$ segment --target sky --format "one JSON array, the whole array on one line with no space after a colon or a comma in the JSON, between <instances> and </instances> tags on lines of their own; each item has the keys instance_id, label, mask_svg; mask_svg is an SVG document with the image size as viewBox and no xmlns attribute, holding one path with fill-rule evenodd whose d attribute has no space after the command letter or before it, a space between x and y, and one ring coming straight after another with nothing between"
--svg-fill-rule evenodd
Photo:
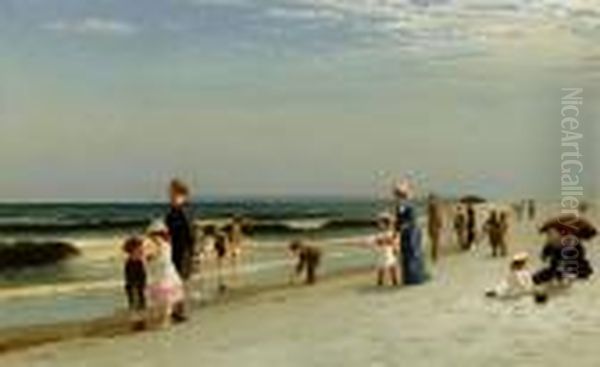
<instances>
[{"instance_id":1,"label":"sky","mask_svg":"<svg viewBox=\"0 0 600 367\"><path fill-rule=\"evenodd\" d=\"M421 190L453 194L469 191L497 197L533 196L555 197L560 186L560 103L563 87L584 87L581 115L586 191L595 193L599 176L594 142L600 135L595 125L600 115L598 103L600 71L600 2L592 0L147 0L143 2L115 0L0 0L0 201L75 200L152 200L164 197L164 185L174 175L189 182L197 196L298 195L387 196L392 180L409 176Z\"/></svg>"}]
</instances>

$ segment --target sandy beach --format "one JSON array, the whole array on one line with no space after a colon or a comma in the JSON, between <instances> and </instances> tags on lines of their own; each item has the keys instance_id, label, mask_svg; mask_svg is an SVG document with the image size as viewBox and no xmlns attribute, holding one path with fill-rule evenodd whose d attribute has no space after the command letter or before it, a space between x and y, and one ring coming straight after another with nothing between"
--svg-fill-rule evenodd
<instances>
[{"instance_id":1,"label":"sandy beach","mask_svg":"<svg viewBox=\"0 0 600 367\"><path fill-rule=\"evenodd\" d=\"M600 0L191 0L135 1L0 0L0 348L0 367L168 367L173 366L244 367L471 367L600 367L600 235L600 168L596 141L600 141Z\"/></svg>"},{"instance_id":2,"label":"sandy beach","mask_svg":"<svg viewBox=\"0 0 600 367\"><path fill-rule=\"evenodd\" d=\"M485 300L482 293L505 272L506 260L490 258L488 245L483 242L476 251L444 257L432 270L433 280L424 286L415 288L379 289L373 286L373 273L361 273L331 278L313 287L281 288L249 295L238 300L194 311L190 323L164 331L107 338L91 338L74 340L7 354L0 359L5 366L162 366L166 365L251 366L279 365L288 366L395 366L406 363L415 366L448 366L453 365L482 366L565 366L575 361L580 366L597 366L596 344L600 337L600 316L594 306L594 300L600 296L597 280L578 284L543 306L535 305L530 297L514 301ZM537 254L541 240L531 222L514 226L511 235L511 252L524 249ZM591 243L588 247L593 264L597 264L600 253Z\"/></svg>"}]
</instances>

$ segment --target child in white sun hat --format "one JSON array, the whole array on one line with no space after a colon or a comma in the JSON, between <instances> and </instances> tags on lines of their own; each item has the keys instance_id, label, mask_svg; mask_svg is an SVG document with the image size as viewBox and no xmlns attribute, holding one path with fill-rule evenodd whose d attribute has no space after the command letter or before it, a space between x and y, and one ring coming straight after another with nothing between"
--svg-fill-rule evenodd
<instances>
[{"instance_id":1,"label":"child in white sun hat","mask_svg":"<svg viewBox=\"0 0 600 367\"><path fill-rule=\"evenodd\" d=\"M162 220L156 220L148 228L146 232L146 251L148 259L147 263L148 281L148 294L151 305L151 309L153 316L160 325L165 326L169 325L175 305L184 300L184 294L183 283L172 261L172 252L169 233L168 229Z\"/></svg>"},{"instance_id":2,"label":"child in white sun hat","mask_svg":"<svg viewBox=\"0 0 600 367\"><path fill-rule=\"evenodd\" d=\"M532 275L528 268L529 256L527 252L521 252L514 255L511 260L509 273L507 275L496 287L486 292L486 296L490 297L509 298L517 298L521 296L533 294L534 287Z\"/></svg>"}]
</instances>

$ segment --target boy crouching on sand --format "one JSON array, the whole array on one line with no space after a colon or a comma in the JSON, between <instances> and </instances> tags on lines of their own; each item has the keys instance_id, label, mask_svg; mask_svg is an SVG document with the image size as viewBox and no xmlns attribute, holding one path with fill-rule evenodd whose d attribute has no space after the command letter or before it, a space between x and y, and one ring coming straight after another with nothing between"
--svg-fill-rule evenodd
<instances>
[{"instance_id":1,"label":"boy crouching on sand","mask_svg":"<svg viewBox=\"0 0 600 367\"><path fill-rule=\"evenodd\" d=\"M486 297L511 298L517 298L521 296L533 294L534 288L532 273L528 269L528 262L529 258L527 252L523 252L515 255L512 259L510 265L510 271L506 278L499 283L495 288L486 292Z\"/></svg>"},{"instance_id":2,"label":"boy crouching on sand","mask_svg":"<svg viewBox=\"0 0 600 367\"><path fill-rule=\"evenodd\" d=\"M294 272L291 278L291 282L293 283L297 277L301 276L304 271L306 273L305 283L309 285L315 284L317 278L316 273L321 261L321 252L318 248L306 245L302 241L296 240L289 245L290 253L297 259L297 263L295 267Z\"/></svg>"},{"instance_id":3,"label":"boy crouching on sand","mask_svg":"<svg viewBox=\"0 0 600 367\"><path fill-rule=\"evenodd\" d=\"M143 241L139 238L133 237L126 240L123 246L123 250L126 254L126 258L124 267L125 287L129 308L132 314L133 326L133 330L143 330L146 326L144 319L144 313L146 309L146 290L147 280L146 267L144 258Z\"/></svg>"}]
</instances>

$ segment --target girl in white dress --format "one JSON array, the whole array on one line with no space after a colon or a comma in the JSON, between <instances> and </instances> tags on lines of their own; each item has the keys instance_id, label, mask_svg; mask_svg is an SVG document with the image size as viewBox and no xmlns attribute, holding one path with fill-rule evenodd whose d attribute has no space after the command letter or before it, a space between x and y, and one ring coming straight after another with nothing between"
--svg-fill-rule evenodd
<instances>
[{"instance_id":1,"label":"girl in white dress","mask_svg":"<svg viewBox=\"0 0 600 367\"><path fill-rule=\"evenodd\" d=\"M528 268L528 254L524 251L513 256L510 265L510 271L500 283L492 289L486 292L486 297L499 298L518 298L522 296L530 295L534 293L534 285L532 275Z\"/></svg>"},{"instance_id":2,"label":"girl in white dress","mask_svg":"<svg viewBox=\"0 0 600 367\"><path fill-rule=\"evenodd\" d=\"M377 286L384 286L386 274L389 276L391 283L396 287L399 283L398 255L399 247L399 237L397 233L394 229L393 217L388 213L384 213L379 216L378 222L380 229L380 233L375 236L373 242L378 253L377 276Z\"/></svg>"},{"instance_id":3,"label":"girl in white dress","mask_svg":"<svg viewBox=\"0 0 600 367\"><path fill-rule=\"evenodd\" d=\"M151 313L153 319L163 326L169 326L173 312L174 306L184 300L184 294L183 283L172 261L172 253L168 229L162 220L154 222L148 229L146 238L145 251L147 255L148 297L150 301Z\"/></svg>"}]
</instances>

